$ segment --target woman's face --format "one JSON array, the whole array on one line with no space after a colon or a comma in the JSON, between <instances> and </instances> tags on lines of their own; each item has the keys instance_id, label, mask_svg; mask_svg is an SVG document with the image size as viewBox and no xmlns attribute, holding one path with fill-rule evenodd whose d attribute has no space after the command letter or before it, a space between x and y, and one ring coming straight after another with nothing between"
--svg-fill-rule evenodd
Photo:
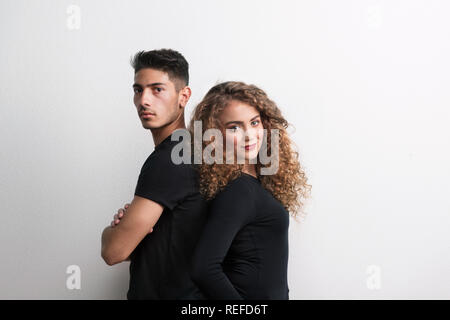
<instances>
[{"instance_id":1,"label":"woman's face","mask_svg":"<svg viewBox=\"0 0 450 320\"><path fill-rule=\"evenodd\" d=\"M263 126L261 120L259 111L254 107L240 101L233 100L223 110L219 118L222 125L222 131L225 136L225 146L230 144L234 146L234 154L237 155L239 153L243 155L247 164L250 159L255 159L257 156L260 149L263 138Z\"/></svg>"}]
</instances>

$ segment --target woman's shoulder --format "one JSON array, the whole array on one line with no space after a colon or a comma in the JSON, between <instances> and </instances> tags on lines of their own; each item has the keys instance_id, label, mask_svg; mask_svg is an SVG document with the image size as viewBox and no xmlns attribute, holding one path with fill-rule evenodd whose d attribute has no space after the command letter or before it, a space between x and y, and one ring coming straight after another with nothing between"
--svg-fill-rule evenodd
<instances>
[{"instance_id":1,"label":"woman's shoulder","mask_svg":"<svg viewBox=\"0 0 450 320\"><path fill-rule=\"evenodd\" d=\"M256 196L257 192L258 184L259 184L258 179L246 174L243 174L232 180L225 186L223 190L220 191L215 198L221 199L224 198L231 200L240 198L244 197L248 199Z\"/></svg>"},{"instance_id":2,"label":"woman's shoulder","mask_svg":"<svg viewBox=\"0 0 450 320\"><path fill-rule=\"evenodd\" d=\"M211 212L213 212L217 215L219 213L226 213L227 216L240 217L240 219L245 219L245 221L249 221L255 217L258 205L258 192L255 187L258 187L245 176L242 175L230 181L211 201L209 207Z\"/></svg>"}]
</instances>

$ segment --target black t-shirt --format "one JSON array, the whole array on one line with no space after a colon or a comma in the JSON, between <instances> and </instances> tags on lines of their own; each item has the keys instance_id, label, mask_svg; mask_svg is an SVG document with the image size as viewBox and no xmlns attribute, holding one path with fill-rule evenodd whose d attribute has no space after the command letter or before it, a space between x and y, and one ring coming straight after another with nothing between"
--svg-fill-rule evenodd
<instances>
[{"instance_id":1,"label":"black t-shirt","mask_svg":"<svg viewBox=\"0 0 450 320\"><path fill-rule=\"evenodd\" d=\"M129 290L127 294L127 299L200 299L204 298L196 285L191 279L189 272L190 259L207 216L207 204L199 192L197 173L192 164L175 164L171 159L172 148L180 142L171 140L171 134L157 146L144 163L140 173L135 191L135 195L149 199L162 205L164 209L152 232L145 237L131 254Z\"/></svg>"},{"instance_id":2,"label":"black t-shirt","mask_svg":"<svg viewBox=\"0 0 450 320\"><path fill-rule=\"evenodd\" d=\"M263 187L258 179L250 175L244 173L236 179L232 181L211 201L207 221L201 237L196 248L192 263L193 273L193 278L203 292L208 298L217 299L274 299L278 300L289 299L287 278L288 256L288 238L289 214L279 201L275 199L271 193Z\"/></svg>"}]
</instances>

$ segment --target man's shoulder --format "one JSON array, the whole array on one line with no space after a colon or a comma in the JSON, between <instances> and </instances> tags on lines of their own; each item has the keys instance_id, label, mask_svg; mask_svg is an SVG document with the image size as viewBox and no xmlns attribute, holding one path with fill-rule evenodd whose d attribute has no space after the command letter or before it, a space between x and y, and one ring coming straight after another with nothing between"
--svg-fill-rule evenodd
<instances>
[{"instance_id":1,"label":"man's shoulder","mask_svg":"<svg viewBox=\"0 0 450 320\"><path fill-rule=\"evenodd\" d=\"M181 151L181 156L177 153L172 153L173 149L178 142L176 141L171 141L163 146L163 147L153 151L148 157L143 164L141 172L149 170L175 171L180 173L185 172L193 173L194 169L192 162L192 158L187 161L183 161L180 157L184 154Z\"/></svg>"}]
</instances>

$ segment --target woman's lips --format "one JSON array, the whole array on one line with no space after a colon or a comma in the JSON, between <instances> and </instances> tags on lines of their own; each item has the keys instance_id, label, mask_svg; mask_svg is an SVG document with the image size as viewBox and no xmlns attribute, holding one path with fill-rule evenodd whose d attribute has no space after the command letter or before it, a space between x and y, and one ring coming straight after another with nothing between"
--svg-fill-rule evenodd
<instances>
[{"instance_id":1,"label":"woman's lips","mask_svg":"<svg viewBox=\"0 0 450 320\"><path fill-rule=\"evenodd\" d=\"M249 145L248 145L244 147L246 151L247 150L251 150L255 148L256 147L256 143L253 144Z\"/></svg>"}]
</instances>

